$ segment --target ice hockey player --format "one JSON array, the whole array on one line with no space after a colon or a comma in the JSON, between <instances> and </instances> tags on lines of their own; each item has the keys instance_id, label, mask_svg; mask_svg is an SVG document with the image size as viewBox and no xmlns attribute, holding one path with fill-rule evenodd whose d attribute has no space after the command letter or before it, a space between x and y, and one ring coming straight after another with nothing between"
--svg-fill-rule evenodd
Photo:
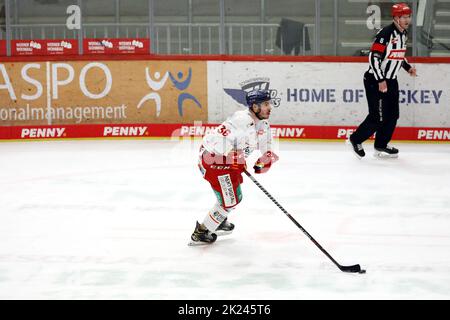
<instances>
[{"instance_id":1,"label":"ice hockey player","mask_svg":"<svg viewBox=\"0 0 450 320\"><path fill-rule=\"evenodd\" d=\"M217 200L215 204L205 217L202 223L197 222L195 229L191 236L190 245L210 244L216 241L217 235L231 234L235 225L228 221L228 215L242 199L241 184L243 180L242 174L246 168L246 158L254 151L258 149L262 154L254 165L254 172L258 174L267 172L273 163L277 161L279 157L272 151L272 139L270 127L268 120L272 109L270 91L258 89L247 93L246 98L248 110L237 111L212 132L204 136L200 151L198 166L205 180L209 182L216 196Z\"/></svg>"},{"instance_id":2,"label":"ice hockey player","mask_svg":"<svg viewBox=\"0 0 450 320\"><path fill-rule=\"evenodd\" d=\"M407 48L407 30L411 21L411 9L407 4L403 3L393 4L391 11L393 19L393 23L385 27L378 32L372 45L369 56L369 68L364 75L364 84L369 110L369 114L356 130L349 138L348 143L352 146L352 150L359 159L365 156L365 152L361 144L376 133L374 144L375 151L374 156L380 158L397 158L399 150L388 145L394 132L399 116L399 90L397 78L398 71L403 68L412 76L416 76L416 69L407 62L405 55Z\"/></svg>"}]
</instances>

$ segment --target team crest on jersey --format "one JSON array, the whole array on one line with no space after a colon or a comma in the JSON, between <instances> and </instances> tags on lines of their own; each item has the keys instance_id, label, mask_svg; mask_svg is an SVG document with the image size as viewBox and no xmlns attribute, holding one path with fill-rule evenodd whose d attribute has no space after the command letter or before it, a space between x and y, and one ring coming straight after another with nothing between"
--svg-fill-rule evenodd
<instances>
[{"instance_id":1,"label":"team crest on jersey","mask_svg":"<svg viewBox=\"0 0 450 320\"><path fill-rule=\"evenodd\" d=\"M270 79L266 77L259 77L257 78L252 78L239 83L240 89L224 88L224 91L237 102L245 106L247 105L246 100L246 96L247 92L254 90L260 89L265 90L269 90L271 97L272 103L274 107L280 107L281 98L278 98L278 92L276 89L270 88Z\"/></svg>"}]
</instances>

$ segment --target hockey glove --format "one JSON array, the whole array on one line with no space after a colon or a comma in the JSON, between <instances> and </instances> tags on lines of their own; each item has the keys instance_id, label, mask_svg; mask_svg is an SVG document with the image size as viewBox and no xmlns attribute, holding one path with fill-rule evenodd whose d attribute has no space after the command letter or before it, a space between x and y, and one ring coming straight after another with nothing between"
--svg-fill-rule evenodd
<instances>
[{"instance_id":1,"label":"hockey glove","mask_svg":"<svg viewBox=\"0 0 450 320\"><path fill-rule=\"evenodd\" d=\"M253 168L254 168L255 173L258 174L267 172L272 164L279 160L279 158L275 153L271 151L267 151L266 153L257 160Z\"/></svg>"},{"instance_id":2,"label":"hockey glove","mask_svg":"<svg viewBox=\"0 0 450 320\"><path fill-rule=\"evenodd\" d=\"M241 150L237 150L239 151L233 151L231 154L231 169L234 170L241 172L243 172L247 168L246 164L245 155L243 151Z\"/></svg>"}]
</instances>

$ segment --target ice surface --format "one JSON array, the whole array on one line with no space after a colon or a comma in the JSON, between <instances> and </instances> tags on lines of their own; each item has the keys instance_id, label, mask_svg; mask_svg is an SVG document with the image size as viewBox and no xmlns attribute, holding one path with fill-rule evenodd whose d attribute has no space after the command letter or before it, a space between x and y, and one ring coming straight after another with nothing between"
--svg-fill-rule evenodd
<instances>
[{"instance_id":1,"label":"ice surface","mask_svg":"<svg viewBox=\"0 0 450 320\"><path fill-rule=\"evenodd\" d=\"M246 176L242 188L244 200L229 217L237 226L232 235L221 237L214 245L203 247L187 247L196 220L201 220L214 203L215 198L208 184L200 175L196 163L199 140L170 141L148 140L79 140L81 141L14 142L0 143L0 299L450 299L450 144L395 144L400 150L399 160L378 160L372 157L373 148L369 142L364 145L368 154L362 161L355 158L343 142L281 142L278 148L280 159L267 174L254 176L341 265L358 264L368 271L364 275L342 273ZM252 155L248 162L250 167L257 155Z\"/></svg>"}]
</instances>

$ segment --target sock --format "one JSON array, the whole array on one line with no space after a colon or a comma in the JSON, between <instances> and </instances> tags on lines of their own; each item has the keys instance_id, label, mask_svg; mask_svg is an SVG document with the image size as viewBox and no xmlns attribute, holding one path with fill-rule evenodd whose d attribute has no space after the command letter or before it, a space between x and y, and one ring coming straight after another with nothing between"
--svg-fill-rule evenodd
<instances>
[{"instance_id":1,"label":"sock","mask_svg":"<svg viewBox=\"0 0 450 320\"><path fill-rule=\"evenodd\" d=\"M216 203L212 209L210 210L206 216L203 221L203 224L209 231L214 232L218 227L226 218L230 210L228 208L228 210L224 208L217 203Z\"/></svg>"}]
</instances>

